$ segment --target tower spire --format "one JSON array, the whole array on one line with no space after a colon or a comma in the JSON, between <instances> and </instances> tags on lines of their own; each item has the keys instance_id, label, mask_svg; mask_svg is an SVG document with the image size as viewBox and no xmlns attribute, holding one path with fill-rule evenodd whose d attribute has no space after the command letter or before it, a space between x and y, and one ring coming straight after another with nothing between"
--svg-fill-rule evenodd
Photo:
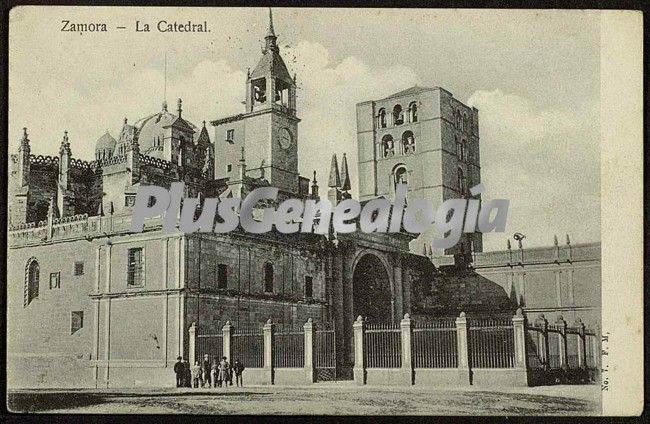
<instances>
[{"instance_id":1,"label":"tower spire","mask_svg":"<svg viewBox=\"0 0 650 424\"><path fill-rule=\"evenodd\" d=\"M351 188L351 181L350 181L348 165L347 160L346 153L343 153L343 157L340 178L341 176L341 189L344 191L349 191Z\"/></svg>"},{"instance_id":2,"label":"tower spire","mask_svg":"<svg viewBox=\"0 0 650 424\"><path fill-rule=\"evenodd\" d=\"M277 37L274 30L272 12L271 8L269 8L269 25L267 33L265 37L265 52L270 50L276 52L280 51L277 45Z\"/></svg>"},{"instance_id":3,"label":"tower spire","mask_svg":"<svg viewBox=\"0 0 650 424\"><path fill-rule=\"evenodd\" d=\"M331 164L328 185L331 188L337 188L341 186L341 182L337 158L336 154L332 154Z\"/></svg>"},{"instance_id":4,"label":"tower spire","mask_svg":"<svg viewBox=\"0 0 650 424\"><path fill-rule=\"evenodd\" d=\"M274 31L272 11L272 10L269 6L269 26L267 36L271 36L275 37L276 35Z\"/></svg>"}]
</instances>

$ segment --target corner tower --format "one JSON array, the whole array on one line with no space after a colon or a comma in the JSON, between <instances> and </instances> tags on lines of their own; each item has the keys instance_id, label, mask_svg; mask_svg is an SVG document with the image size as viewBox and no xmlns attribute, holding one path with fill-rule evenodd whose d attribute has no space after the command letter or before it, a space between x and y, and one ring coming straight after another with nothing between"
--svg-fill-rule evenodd
<instances>
[{"instance_id":1,"label":"corner tower","mask_svg":"<svg viewBox=\"0 0 650 424\"><path fill-rule=\"evenodd\" d=\"M238 164L241 158L241 152L244 147L247 177L264 178L273 186L288 193L299 193L298 156L298 120L296 110L296 80L290 74L281 56L273 23L272 11L269 11L269 24L261 57L256 67L247 73L246 86L245 113L212 121L211 123L215 128L215 155L219 162L215 164L215 178L237 178Z\"/></svg>"}]
</instances>

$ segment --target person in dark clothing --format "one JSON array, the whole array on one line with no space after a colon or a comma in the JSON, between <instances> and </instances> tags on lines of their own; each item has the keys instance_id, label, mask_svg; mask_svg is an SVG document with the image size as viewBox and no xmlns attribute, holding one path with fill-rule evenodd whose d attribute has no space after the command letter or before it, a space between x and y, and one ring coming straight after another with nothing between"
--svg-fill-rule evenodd
<instances>
[{"instance_id":1,"label":"person in dark clothing","mask_svg":"<svg viewBox=\"0 0 650 424\"><path fill-rule=\"evenodd\" d=\"M237 387L243 387L243 382L242 375L245 368L243 364L241 363L239 359L236 359L232 366L232 370L234 373Z\"/></svg>"},{"instance_id":2,"label":"person in dark clothing","mask_svg":"<svg viewBox=\"0 0 650 424\"><path fill-rule=\"evenodd\" d=\"M176 376L176 387L181 387L183 386L184 374L184 366L182 361L182 357L178 356L180 357L177 357L177 361L174 365L173 369Z\"/></svg>"},{"instance_id":3,"label":"person in dark clothing","mask_svg":"<svg viewBox=\"0 0 650 424\"><path fill-rule=\"evenodd\" d=\"M209 355L205 353L204 358L201 367L203 378L204 388L205 386L209 387L212 385L211 374L211 363L209 359Z\"/></svg>"},{"instance_id":4,"label":"person in dark clothing","mask_svg":"<svg viewBox=\"0 0 650 424\"><path fill-rule=\"evenodd\" d=\"M189 361L187 361L184 359L182 359L183 369L183 383L182 387L191 387L191 374Z\"/></svg>"}]
</instances>

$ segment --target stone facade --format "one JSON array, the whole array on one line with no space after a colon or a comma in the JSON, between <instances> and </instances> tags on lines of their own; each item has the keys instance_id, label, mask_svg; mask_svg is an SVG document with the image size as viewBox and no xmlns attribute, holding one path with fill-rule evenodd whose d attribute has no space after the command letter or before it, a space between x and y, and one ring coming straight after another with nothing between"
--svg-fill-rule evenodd
<instances>
[{"instance_id":1,"label":"stone facade","mask_svg":"<svg viewBox=\"0 0 650 424\"><path fill-rule=\"evenodd\" d=\"M396 182L406 182L408 186L407 197L430 200L435 210L447 199L469 197L469 189L481 182L480 171L478 110L465 105L453 97L451 93L439 87L432 88L415 86L379 100L368 101L357 104L357 127L359 190L360 200L368 200L379 196L394 198ZM458 252L482 251L482 237L480 233L464 234L458 244L444 253L451 254ZM428 250L435 233L431 230L420 235L411 245L413 251L421 252L423 248ZM443 251L433 251L435 255L443 254Z\"/></svg>"}]
</instances>

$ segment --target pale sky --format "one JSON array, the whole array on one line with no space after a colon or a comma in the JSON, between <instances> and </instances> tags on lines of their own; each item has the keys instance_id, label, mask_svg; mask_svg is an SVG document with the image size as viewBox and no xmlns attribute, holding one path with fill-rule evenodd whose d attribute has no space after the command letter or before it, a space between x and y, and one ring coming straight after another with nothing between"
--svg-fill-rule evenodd
<instances>
[{"instance_id":1,"label":"pale sky","mask_svg":"<svg viewBox=\"0 0 650 424\"><path fill-rule=\"evenodd\" d=\"M274 24L282 54L291 73L298 73L299 171L308 177L315 168L322 188L326 183L331 153L347 153L356 191L356 138L355 103L379 98L415 85L444 87L458 99L479 108L481 175L487 190L483 198L506 198L511 200L506 234L484 234L484 250L504 250L507 237L518 231L526 235L526 247L551 245L555 233L561 241L568 232L573 243L600 241L600 21L598 12L575 11L522 11L387 9L275 9ZM164 91L163 57L167 51L167 101L174 112L178 96L183 99L183 116L196 124L243 111L246 69L255 67L268 23L267 8L175 8L23 7L12 9L10 28L9 99L9 152L15 153L24 127L28 127L33 154L56 155L64 130L68 130L73 156L92 160L95 141L108 129L116 138L125 116L132 122L160 110ZM160 20L208 22L210 34L158 33L154 27ZM75 22L107 22L109 33L80 33L60 32L62 18ZM135 33L135 20L151 24L151 33Z\"/></svg>"}]
</instances>

